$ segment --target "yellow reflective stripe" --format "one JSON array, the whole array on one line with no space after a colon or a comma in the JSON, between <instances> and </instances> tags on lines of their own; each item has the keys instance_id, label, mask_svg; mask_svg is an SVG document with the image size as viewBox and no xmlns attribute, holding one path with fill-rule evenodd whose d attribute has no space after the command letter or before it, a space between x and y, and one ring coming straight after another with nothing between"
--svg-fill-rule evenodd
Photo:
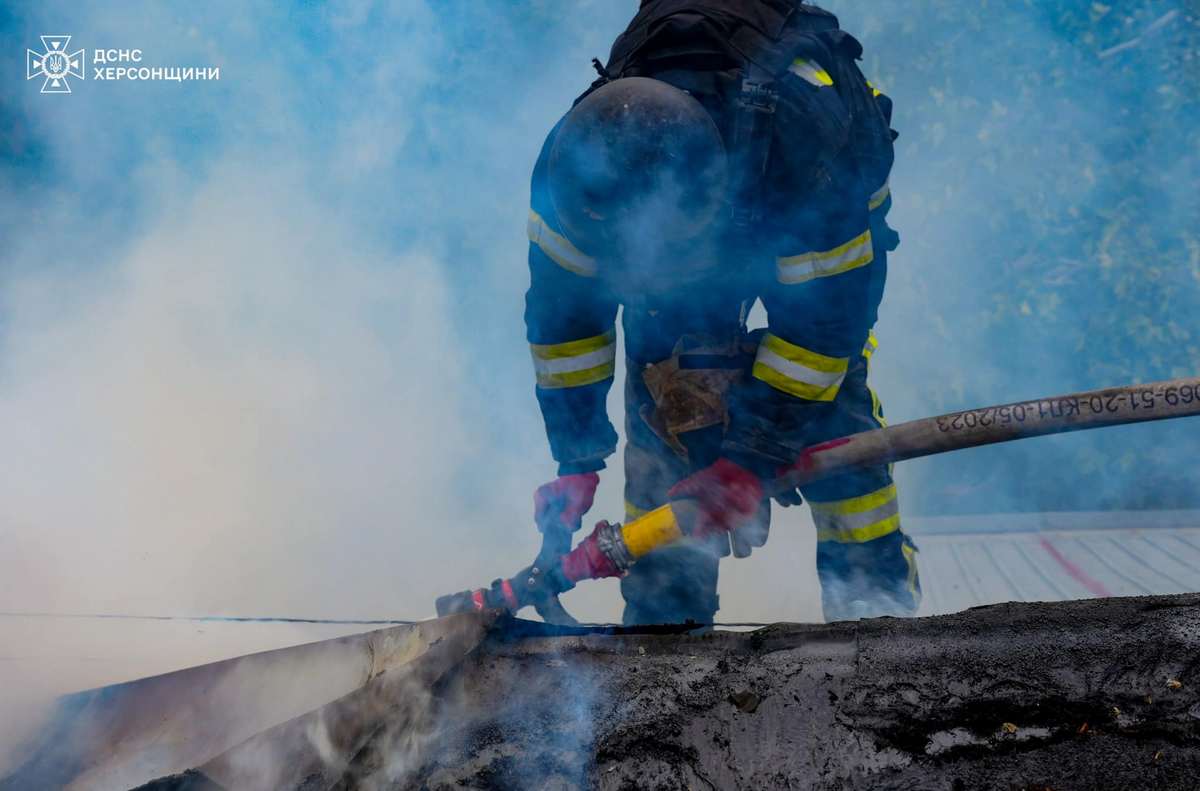
<instances>
[{"instance_id":1,"label":"yellow reflective stripe","mask_svg":"<svg viewBox=\"0 0 1200 791\"><path fill-rule=\"evenodd\" d=\"M765 347L787 360L818 372L833 374L845 374L849 365L849 358L837 358L824 355L791 343L776 335L768 332L764 336L761 342L761 347Z\"/></svg>"},{"instance_id":2,"label":"yellow reflective stripe","mask_svg":"<svg viewBox=\"0 0 1200 791\"><path fill-rule=\"evenodd\" d=\"M881 427L887 427L887 422L883 415L881 403L876 392L868 385L868 391L870 395L872 403L872 415ZM874 330L870 330L862 352L862 355L868 364L879 346L879 342Z\"/></svg>"},{"instance_id":3,"label":"yellow reflective stripe","mask_svg":"<svg viewBox=\"0 0 1200 791\"><path fill-rule=\"evenodd\" d=\"M826 87L833 86L834 82L828 72L815 63L803 58L796 58L788 69L791 73L818 87Z\"/></svg>"},{"instance_id":4,"label":"yellow reflective stripe","mask_svg":"<svg viewBox=\"0 0 1200 791\"><path fill-rule=\"evenodd\" d=\"M877 98L884 94L869 80L867 80L866 84L872 91L873 97Z\"/></svg>"},{"instance_id":5,"label":"yellow reflective stripe","mask_svg":"<svg viewBox=\"0 0 1200 791\"><path fill-rule=\"evenodd\" d=\"M561 373L546 374L538 373L537 378L538 386L544 389L560 389L585 386L606 380L614 376L615 366L611 363L584 370Z\"/></svg>"},{"instance_id":6,"label":"yellow reflective stripe","mask_svg":"<svg viewBox=\"0 0 1200 791\"><path fill-rule=\"evenodd\" d=\"M873 261L873 247L870 229L832 250L809 252L794 256L776 258L777 278L782 284L800 284L817 278L838 275L869 264Z\"/></svg>"},{"instance_id":7,"label":"yellow reflective stripe","mask_svg":"<svg viewBox=\"0 0 1200 791\"><path fill-rule=\"evenodd\" d=\"M887 181L869 198L868 205L869 211L874 211L883 205L890 195L890 183Z\"/></svg>"},{"instance_id":8,"label":"yellow reflective stripe","mask_svg":"<svg viewBox=\"0 0 1200 791\"><path fill-rule=\"evenodd\" d=\"M536 359L547 360L577 357L598 351L615 344L615 329L611 329L606 332L596 336L557 344L531 344L532 352Z\"/></svg>"},{"instance_id":9,"label":"yellow reflective stripe","mask_svg":"<svg viewBox=\"0 0 1200 791\"><path fill-rule=\"evenodd\" d=\"M862 356L869 361L878 348L879 343L876 335L873 330L870 330L862 352Z\"/></svg>"},{"instance_id":10,"label":"yellow reflective stripe","mask_svg":"<svg viewBox=\"0 0 1200 791\"><path fill-rule=\"evenodd\" d=\"M901 550L908 567L908 571L906 583L909 593L914 597L914 601L919 601L920 593L918 582L918 571L917 558L918 550L906 541L901 546Z\"/></svg>"},{"instance_id":11,"label":"yellow reflective stripe","mask_svg":"<svg viewBox=\"0 0 1200 791\"><path fill-rule=\"evenodd\" d=\"M753 365L752 376L776 389L802 399L827 402L833 401L836 397L838 388L823 388L792 379L780 373L765 363L757 362Z\"/></svg>"},{"instance_id":12,"label":"yellow reflective stripe","mask_svg":"<svg viewBox=\"0 0 1200 791\"><path fill-rule=\"evenodd\" d=\"M557 389L583 386L602 381L613 376L615 372L615 329L600 335L564 343L544 345L531 344L531 350L538 386L544 389Z\"/></svg>"},{"instance_id":13,"label":"yellow reflective stripe","mask_svg":"<svg viewBox=\"0 0 1200 791\"><path fill-rule=\"evenodd\" d=\"M760 344L752 372L753 376L778 390L803 399L817 401L834 401L848 369L849 358L833 358L790 343L774 334L767 333Z\"/></svg>"},{"instance_id":14,"label":"yellow reflective stripe","mask_svg":"<svg viewBox=\"0 0 1200 791\"><path fill-rule=\"evenodd\" d=\"M878 490L858 497L843 500L827 502L810 502L811 508L815 511L837 515L843 515L864 513L872 511L898 498L895 483Z\"/></svg>"},{"instance_id":15,"label":"yellow reflective stripe","mask_svg":"<svg viewBox=\"0 0 1200 791\"><path fill-rule=\"evenodd\" d=\"M870 394L872 402L872 416L880 426L886 428L888 424L883 414L882 409L881 402L875 390L868 386L868 391Z\"/></svg>"},{"instance_id":16,"label":"yellow reflective stripe","mask_svg":"<svg viewBox=\"0 0 1200 791\"><path fill-rule=\"evenodd\" d=\"M564 236L551 229L537 212L531 209L527 226L528 239L540 248L547 256L564 269L585 277L592 277L596 275L597 269L595 260L578 249Z\"/></svg>"},{"instance_id":17,"label":"yellow reflective stripe","mask_svg":"<svg viewBox=\"0 0 1200 791\"><path fill-rule=\"evenodd\" d=\"M877 491L861 496L844 500L822 503L810 502L813 517L818 533L818 541L832 541L840 543L864 543L887 535L901 528L896 486L892 484Z\"/></svg>"},{"instance_id":18,"label":"yellow reflective stripe","mask_svg":"<svg viewBox=\"0 0 1200 791\"><path fill-rule=\"evenodd\" d=\"M817 541L822 542L851 543L866 543L888 535L900 529L900 515L895 515L879 522L864 527L846 529L819 527L817 533Z\"/></svg>"}]
</instances>

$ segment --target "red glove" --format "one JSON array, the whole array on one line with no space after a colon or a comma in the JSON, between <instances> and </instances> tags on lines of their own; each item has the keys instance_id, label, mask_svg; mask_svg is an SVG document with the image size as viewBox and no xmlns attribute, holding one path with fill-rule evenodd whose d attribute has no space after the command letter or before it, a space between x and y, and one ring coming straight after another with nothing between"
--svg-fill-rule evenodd
<instances>
[{"instance_id":1,"label":"red glove","mask_svg":"<svg viewBox=\"0 0 1200 791\"><path fill-rule=\"evenodd\" d=\"M535 521L540 531L559 523L571 532L580 529L582 516L592 507L595 493L599 483L599 475L593 472L562 476L539 487L534 493Z\"/></svg>"},{"instance_id":2,"label":"red glove","mask_svg":"<svg viewBox=\"0 0 1200 791\"><path fill-rule=\"evenodd\" d=\"M762 483L752 472L733 462L723 458L713 464L681 481L669 490L668 495L672 500L692 499L696 501L700 511L699 523L692 528L691 535L700 539L718 532L727 532L736 529L756 515L764 495Z\"/></svg>"}]
</instances>

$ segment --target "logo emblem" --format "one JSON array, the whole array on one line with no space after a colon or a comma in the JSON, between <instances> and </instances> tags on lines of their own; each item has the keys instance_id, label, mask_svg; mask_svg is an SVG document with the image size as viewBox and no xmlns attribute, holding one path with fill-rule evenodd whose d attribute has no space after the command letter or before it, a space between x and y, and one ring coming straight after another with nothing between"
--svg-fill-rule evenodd
<instances>
[{"instance_id":1,"label":"logo emblem","mask_svg":"<svg viewBox=\"0 0 1200 791\"><path fill-rule=\"evenodd\" d=\"M67 77L84 78L83 69L83 59L84 53L82 49L72 53L66 52L71 36L40 36L45 52L39 53L27 48L27 80L40 76L45 78L40 93L71 93Z\"/></svg>"}]
</instances>

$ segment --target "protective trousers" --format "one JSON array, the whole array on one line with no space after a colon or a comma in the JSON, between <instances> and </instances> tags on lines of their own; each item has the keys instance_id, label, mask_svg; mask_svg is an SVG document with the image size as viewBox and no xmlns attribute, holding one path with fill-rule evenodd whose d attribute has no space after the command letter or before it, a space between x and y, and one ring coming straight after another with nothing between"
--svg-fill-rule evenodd
<instances>
[{"instance_id":1,"label":"protective trousers","mask_svg":"<svg viewBox=\"0 0 1200 791\"><path fill-rule=\"evenodd\" d=\"M667 502L667 491L677 482L714 462L719 456L724 427L720 415L713 411L724 408L720 400L664 385L663 364L677 355L680 344L689 338L692 343L732 351L744 334L741 320L742 302L729 299L707 303L696 293L687 305L660 304L624 307L622 317L626 348L625 423L627 441L625 451L625 519L630 521ZM729 552L729 537L716 536L705 542L687 541L655 551L641 559L621 582L621 591L626 604L622 620L627 624L711 623L719 607L717 592L719 558ZM731 381L746 365L732 355L716 355L728 362ZM681 414L672 415L671 403L682 407Z\"/></svg>"},{"instance_id":2,"label":"protective trousers","mask_svg":"<svg viewBox=\"0 0 1200 791\"><path fill-rule=\"evenodd\" d=\"M888 466L880 466L842 475L804 487L801 494L809 501L818 535L817 564L826 621L883 615L913 615L920 602L920 589L915 546L901 531L896 489ZM719 455L724 426L719 421L672 435L654 415L663 408L663 395L647 387L647 370L678 354L682 338L711 347L735 347L744 340L741 304L707 306L707 310L626 307L623 316L627 353L625 483L626 519L631 520L667 502L667 492L676 482L714 462ZM641 559L621 581L625 624L712 623L720 604L717 593L719 559L730 552L728 537L719 536L702 543L690 541L660 549ZM884 426L880 402L867 383L868 358L874 350L874 338L853 363L828 416L812 429L811 443ZM752 547L765 543L770 511L766 502L758 524L749 526Z\"/></svg>"},{"instance_id":3,"label":"protective trousers","mask_svg":"<svg viewBox=\"0 0 1200 791\"><path fill-rule=\"evenodd\" d=\"M913 616L919 607L921 595L916 546L902 531L898 495L890 466L884 465L854 471L801 487L801 493L808 502L817 532L816 565L822 593L823 614L827 622L888 615ZM814 443L886 426L879 398L868 384L869 357L877 346L873 335L861 355L853 362L834 403L833 415L814 427L809 440Z\"/></svg>"}]
</instances>

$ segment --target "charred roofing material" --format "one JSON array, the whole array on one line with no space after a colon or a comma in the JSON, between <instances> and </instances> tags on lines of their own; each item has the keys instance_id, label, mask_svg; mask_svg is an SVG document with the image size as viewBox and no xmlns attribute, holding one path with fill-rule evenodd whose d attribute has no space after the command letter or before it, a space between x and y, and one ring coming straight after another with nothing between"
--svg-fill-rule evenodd
<instances>
[{"instance_id":1,"label":"charred roofing material","mask_svg":"<svg viewBox=\"0 0 1200 791\"><path fill-rule=\"evenodd\" d=\"M385 718L355 753L287 787L349 789L549 788L656 789L868 788L873 789L1193 789L1200 774L1200 701L1195 692L1200 664L1200 594L993 606L957 614L911 620L888 619L827 625L780 624L755 631L698 634L590 632L523 625L520 638L499 632L435 685L422 717ZM167 779L149 787L211 791L203 774Z\"/></svg>"}]
</instances>

